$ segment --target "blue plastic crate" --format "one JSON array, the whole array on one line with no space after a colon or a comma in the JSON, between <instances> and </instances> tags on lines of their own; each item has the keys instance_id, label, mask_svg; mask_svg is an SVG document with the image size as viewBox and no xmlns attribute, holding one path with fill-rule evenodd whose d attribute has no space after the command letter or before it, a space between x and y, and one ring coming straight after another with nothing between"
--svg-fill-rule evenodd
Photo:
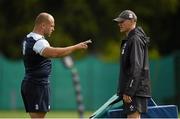
<instances>
[{"instance_id":1,"label":"blue plastic crate","mask_svg":"<svg viewBox=\"0 0 180 119\"><path fill-rule=\"evenodd\" d=\"M113 95L109 100L96 111L89 117L92 118L120 118L124 118L127 116L123 114L122 103L123 105L122 100L119 100L119 97L117 95ZM144 118L178 118L178 109L176 105L157 105L151 97L148 101L148 112L146 113L141 114L141 117Z\"/></svg>"},{"instance_id":2,"label":"blue plastic crate","mask_svg":"<svg viewBox=\"0 0 180 119\"><path fill-rule=\"evenodd\" d=\"M160 106L149 106L148 108L148 112L140 115L142 116L140 117L145 118L178 118L178 115L177 106L173 105L164 105ZM126 116L123 113L123 109L114 109L112 110L108 110L107 118L121 118Z\"/></svg>"}]
</instances>

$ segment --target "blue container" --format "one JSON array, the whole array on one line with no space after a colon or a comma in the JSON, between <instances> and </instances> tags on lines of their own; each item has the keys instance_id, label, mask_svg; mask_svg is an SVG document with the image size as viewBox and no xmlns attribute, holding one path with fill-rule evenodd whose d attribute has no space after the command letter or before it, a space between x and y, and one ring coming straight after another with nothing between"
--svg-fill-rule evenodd
<instances>
[{"instance_id":1,"label":"blue container","mask_svg":"<svg viewBox=\"0 0 180 119\"><path fill-rule=\"evenodd\" d=\"M118 97L119 96L115 95L111 98L102 106L95 112L92 114L90 118L124 118L126 117L123 113L122 105L122 101L118 99ZM141 114L141 118L178 118L178 110L176 105L158 105L154 102L152 98L150 98L150 100L148 102L148 112L146 113Z\"/></svg>"}]
</instances>

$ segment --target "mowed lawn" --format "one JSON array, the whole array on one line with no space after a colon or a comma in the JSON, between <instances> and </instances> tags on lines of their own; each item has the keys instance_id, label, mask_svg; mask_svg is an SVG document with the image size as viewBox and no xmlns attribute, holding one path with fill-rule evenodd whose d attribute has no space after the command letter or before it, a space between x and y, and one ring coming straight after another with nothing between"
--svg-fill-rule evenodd
<instances>
[{"instance_id":1,"label":"mowed lawn","mask_svg":"<svg viewBox=\"0 0 180 119\"><path fill-rule=\"evenodd\" d=\"M48 118L77 118L79 117L77 112L75 111L51 111L45 116ZM29 116L26 112L17 110L13 111L4 110L0 110L0 118L29 118ZM84 114L84 118L89 118L89 116L94 112L85 112Z\"/></svg>"},{"instance_id":2,"label":"mowed lawn","mask_svg":"<svg viewBox=\"0 0 180 119\"><path fill-rule=\"evenodd\" d=\"M79 118L78 113L75 111L53 111L49 112L46 116L46 118ZM29 116L26 112L22 111L17 111L19 110L14 111L0 110L0 118L29 118ZM84 118L89 118L90 116L93 112L88 111L84 113ZM180 117L180 112L179 115L178 117Z\"/></svg>"}]
</instances>

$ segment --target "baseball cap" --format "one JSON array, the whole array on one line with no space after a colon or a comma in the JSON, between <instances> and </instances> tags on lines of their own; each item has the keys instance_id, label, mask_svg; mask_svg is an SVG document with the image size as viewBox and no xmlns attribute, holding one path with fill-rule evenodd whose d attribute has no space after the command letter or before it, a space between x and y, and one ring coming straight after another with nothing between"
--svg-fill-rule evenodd
<instances>
[{"instance_id":1,"label":"baseball cap","mask_svg":"<svg viewBox=\"0 0 180 119\"><path fill-rule=\"evenodd\" d=\"M129 19L127 20L134 19L136 21L137 21L137 17L135 13L133 11L129 10L125 10L121 12L117 18L113 19L114 21L119 22L123 21Z\"/></svg>"}]
</instances>

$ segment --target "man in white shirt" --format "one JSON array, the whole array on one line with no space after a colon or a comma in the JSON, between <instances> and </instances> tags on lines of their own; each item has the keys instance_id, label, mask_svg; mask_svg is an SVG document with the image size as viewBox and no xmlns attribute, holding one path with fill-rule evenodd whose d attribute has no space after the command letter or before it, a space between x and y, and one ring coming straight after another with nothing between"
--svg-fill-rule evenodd
<instances>
[{"instance_id":1,"label":"man in white shirt","mask_svg":"<svg viewBox=\"0 0 180 119\"><path fill-rule=\"evenodd\" d=\"M23 58L25 69L25 75L21 85L21 92L25 107L26 111L27 112L28 112L31 118L44 118L46 114L50 109L50 104L49 97L50 95L49 78L51 71L51 60L48 58L57 58L65 56L77 50L84 49L88 49L87 42L82 42L72 46L66 47L52 47L45 38L46 36L50 37L52 32L54 31L54 27L55 25L53 16L47 13L40 13L37 17L35 21L35 25L33 31L26 36L23 41Z\"/></svg>"}]
</instances>

